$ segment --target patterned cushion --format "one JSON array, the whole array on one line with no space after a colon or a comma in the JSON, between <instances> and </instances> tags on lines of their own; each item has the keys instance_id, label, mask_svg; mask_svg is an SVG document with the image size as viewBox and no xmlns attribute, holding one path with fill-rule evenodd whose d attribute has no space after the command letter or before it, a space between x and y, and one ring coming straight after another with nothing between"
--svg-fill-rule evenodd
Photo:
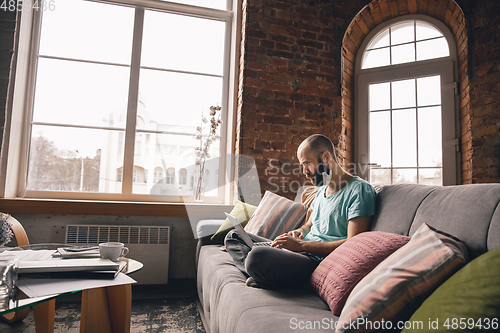
<instances>
[{"instance_id":1,"label":"patterned cushion","mask_svg":"<svg viewBox=\"0 0 500 333\"><path fill-rule=\"evenodd\" d=\"M345 242L331 253L320 263L311 276L311 284L313 288L328 304L333 314L339 316L349 294L358 282L381 262L391 254L407 243L411 237L386 232L376 231L374 232L365 232L357 235Z\"/></svg>"},{"instance_id":2,"label":"patterned cushion","mask_svg":"<svg viewBox=\"0 0 500 333\"><path fill-rule=\"evenodd\" d=\"M361 331L366 332L383 329L387 330L391 325L394 329L401 321L407 320L429 294L464 264L467 259L467 251L464 245L454 237L438 232L424 223L415 233L407 244L392 254L361 280L351 293L340 316L337 332L352 332Z\"/></svg>"},{"instance_id":3,"label":"patterned cushion","mask_svg":"<svg viewBox=\"0 0 500 333\"><path fill-rule=\"evenodd\" d=\"M307 207L303 205L268 191L266 191L253 216L245 227L245 230L250 233L270 239L273 239L281 234L282 234L297 228L304 222L307 211Z\"/></svg>"},{"instance_id":4,"label":"patterned cushion","mask_svg":"<svg viewBox=\"0 0 500 333\"><path fill-rule=\"evenodd\" d=\"M429 323L432 332L439 333L465 331L473 332L480 331L493 331L499 328L500 312L500 246L478 257L465 266L446 281L428 298L424 302L412 316L409 322L420 322ZM422 332L416 327L407 327L402 333L417 332Z\"/></svg>"},{"instance_id":5,"label":"patterned cushion","mask_svg":"<svg viewBox=\"0 0 500 333\"><path fill-rule=\"evenodd\" d=\"M235 205L230 213L232 216L236 217L242 226L244 227L247 223L257 208L256 206L241 202L242 201L236 201ZM228 232L234 228L230 221L226 218L225 220L217 231L211 238L212 242L213 241L223 242L225 237Z\"/></svg>"}]
</instances>

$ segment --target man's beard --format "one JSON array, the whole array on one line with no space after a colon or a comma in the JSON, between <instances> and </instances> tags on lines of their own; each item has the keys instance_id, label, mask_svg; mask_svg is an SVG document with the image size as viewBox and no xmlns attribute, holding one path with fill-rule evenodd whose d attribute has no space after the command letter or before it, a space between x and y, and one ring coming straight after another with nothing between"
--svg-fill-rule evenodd
<instances>
[{"instance_id":1,"label":"man's beard","mask_svg":"<svg viewBox=\"0 0 500 333\"><path fill-rule=\"evenodd\" d=\"M322 186L323 184L323 172L325 172L328 174L330 171L327 164L324 164L319 158L318 161L318 165L316 169L316 172L313 179L315 186Z\"/></svg>"}]
</instances>

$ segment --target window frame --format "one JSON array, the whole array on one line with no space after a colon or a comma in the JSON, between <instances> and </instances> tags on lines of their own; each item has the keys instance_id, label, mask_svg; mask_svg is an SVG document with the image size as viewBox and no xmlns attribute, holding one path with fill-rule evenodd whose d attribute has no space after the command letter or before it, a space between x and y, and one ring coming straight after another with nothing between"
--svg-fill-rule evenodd
<instances>
[{"instance_id":1,"label":"window frame","mask_svg":"<svg viewBox=\"0 0 500 333\"><path fill-rule=\"evenodd\" d=\"M149 195L132 193L134 160L133 148L137 131L135 127L138 93L129 93L129 107L127 115L127 129L133 128L132 133L123 139L128 158L124 162L123 177L129 177L129 190L119 194L107 193L36 191L26 191L26 182L29 145L36 65L41 26L41 15L35 11L23 12L17 24L16 48L14 54L10 86L12 102L6 113L6 129L4 137L4 148L2 156L2 165L0 189L2 198L28 198L33 199L125 201L150 202L158 202L158 198L154 198ZM223 120L226 125L221 132L221 170L219 174L219 182L220 186L219 197L207 199L205 203L222 204L231 202L233 195L232 186L222 183L228 179L227 173L232 180L234 161L225 158L233 149L234 124L237 96L236 86L239 67L239 49L241 16L238 9L241 8L241 0L227 1L227 6L232 5L227 11L154 0L103 0L98 2L135 7L135 20L144 18L145 9L153 9L175 14L180 14L203 18L213 19L226 22L225 34L222 100L223 114ZM190 203L190 197L170 196L163 202L178 203ZM134 22L134 35L137 26L142 26L142 22ZM137 51L137 47L133 45L133 53ZM12 110L23 110L16 113ZM138 79L134 82L138 87ZM136 111L130 112L131 107ZM128 87L132 91L134 87Z\"/></svg>"},{"instance_id":2,"label":"window frame","mask_svg":"<svg viewBox=\"0 0 500 333\"><path fill-rule=\"evenodd\" d=\"M368 159L369 153L369 137L368 84L400 80L433 75L441 75L442 136L443 174L443 185L453 185L460 184L460 168L459 143L460 127L458 108L459 104L457 83L458 71L456 57L456 45L449 29L441 22L431 17L423 15L407 15L382 23L369 33L363 42L356 57L355 72L355 131L356 135L355 144L355 164L358 168L357 174L365 179L369 179L369 171L372 164ZM442 33L448 43L450 51L450 56L432 59L365 69L361 69L361 63L368 44L381 32L391 25L412 20L424 21L433 25Z\"/></svg>"}]
</instances>

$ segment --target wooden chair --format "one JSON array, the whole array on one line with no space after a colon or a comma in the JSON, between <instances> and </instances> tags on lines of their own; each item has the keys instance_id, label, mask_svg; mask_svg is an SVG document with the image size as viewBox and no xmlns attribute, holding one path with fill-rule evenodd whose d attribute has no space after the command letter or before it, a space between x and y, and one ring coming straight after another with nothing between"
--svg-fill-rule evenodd
<instances>
[{"instance_id":1,"label":"wooden chair","mask_svg":"<svg viewBox=\"0 0 500 333\"><path fill-rule=\"evenodd\" d=\"M6 221L11 225L11 229L13 233L13 240L16 246L29 245L28 237L23 227L16 219L11 216ZM1 320L8 323L13 323L24 320L29 313L30 309L29 307L13 312L0 316Z\"/></svg>"}]
</instances>

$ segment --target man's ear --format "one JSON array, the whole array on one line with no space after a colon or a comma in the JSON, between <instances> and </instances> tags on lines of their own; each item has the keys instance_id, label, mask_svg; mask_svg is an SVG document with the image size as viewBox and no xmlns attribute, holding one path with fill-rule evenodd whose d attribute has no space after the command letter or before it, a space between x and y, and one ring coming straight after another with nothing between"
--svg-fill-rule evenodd
<instances>
[{"instance_id":1,"label":"man's ear","mask_svg":"<svg viewBox=\"0 0 500 333\"><path fill-rule=\"evenodd\" d=\"M328 162L332 159L332 155L327 151L324 151L322 154L321 159L324 164L328 164Z\"/></svg>"}]
</instances>

